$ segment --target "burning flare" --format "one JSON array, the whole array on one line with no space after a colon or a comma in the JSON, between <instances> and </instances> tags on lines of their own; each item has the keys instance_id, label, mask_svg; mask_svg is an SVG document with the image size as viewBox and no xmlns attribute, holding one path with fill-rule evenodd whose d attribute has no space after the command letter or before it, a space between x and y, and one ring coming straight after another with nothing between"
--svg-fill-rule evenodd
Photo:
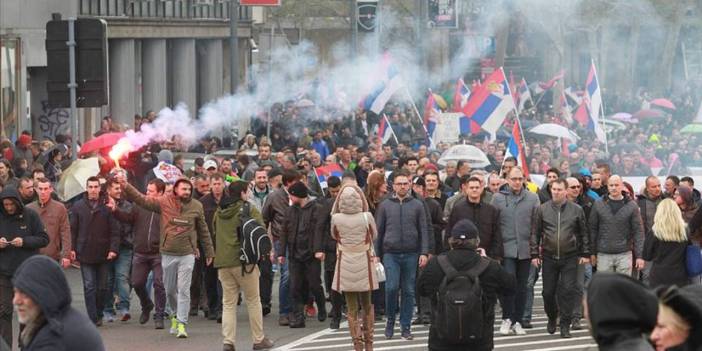
<instances>
[{"instance_id":1,"label":"burning flare","mask_svg":"<svg viewBox=\"0 0 702 351\"><path fill-rule=\"evenodd\" d=\"M119 162L120 159L126 154L134 150L134 148L129 141L128 138L123 137L119 140L117 144L114 145L109 153L109 157L113 160L117 169L121 169Z\"/></svg>"}]
</instances>

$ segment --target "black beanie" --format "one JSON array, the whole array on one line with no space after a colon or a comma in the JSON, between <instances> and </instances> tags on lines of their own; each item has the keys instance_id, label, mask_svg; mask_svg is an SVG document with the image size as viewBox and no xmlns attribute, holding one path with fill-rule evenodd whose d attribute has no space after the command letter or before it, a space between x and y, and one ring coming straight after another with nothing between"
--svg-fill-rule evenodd
<instances>
[{"instance_id":1,"label":"black beanie","mask_svg":"<svg viewBox=\"0 0 702 351\"><path fill-rule=\"evenodd\" d=\"M289 187L288 192L292 195L300 198L304 198L308 197L308 190L304 183L298 181Z\"/></svg>"}]
</instances>

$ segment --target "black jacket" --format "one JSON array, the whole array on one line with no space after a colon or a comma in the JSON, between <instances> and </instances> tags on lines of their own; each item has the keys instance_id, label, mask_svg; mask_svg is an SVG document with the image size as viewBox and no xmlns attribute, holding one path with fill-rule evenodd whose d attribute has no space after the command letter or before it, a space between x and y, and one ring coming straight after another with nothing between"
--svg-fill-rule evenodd
<instances>
[{"instance_id":1,"label":"black jacket","mask_svg":"<svg viewBox=\"0 0 702 351\"><path fill-rule=\"evenodd\" d=\"M443 215L442 206L436 198L425 198L424 201L428 210L431 229L430 233L434 236L429 238L432 242L432 247L431 254L438 254L444 251L442 240L442 234L446 223L443 221Z\"/></svg>"},{"instance_id":2,"label":"black jacket","mask_svg":"<svg viewBox=\"0 0 702 351\"><path fill-rule=\"evenodd\" d=\"M453 227L460 219L469 219L475 224L479 231L480 243L479 247L484 249L489 257L496 259L502 259L504 250L502 242L501 228L499 218L499 210L492 205L481 202L477 204L470 203L466 196L456 202L450 214L446 228L446 233L450 234Z\"/></svg>"},{"instance_id":3,"label":"black jacket","mask_svg":"<svg viewBox=\"0 0 702 351\"><path fill-rule=\"evenodd\" d=\"M4 206L0 206L0 237L4 237L9 242L16 238L22 238L23 242L22 247L17 247L8 244L4 249L0 249L0 275L11 277L19 265L29 257L38 253L40 248L47 246L49 242L49 237L38 213L31 209L23 207L19 194L15 188L9 187L0 192L0 200L9 199L13 200L17 206L17 210L14 215L9 215L5 210Z\"/></svg>"},{"instance_id":4,"label":"black jacket","mask_svg":"<svg viewBox=\"0 0 702 351\"><path fill-rule=\"evenodd\" d=\"M226 195L223 193L219 204L216 200L212 193L210 193L198 199L202 204L204 212L205 220L207 224L212 240L213 244L216 249L215 240L215 236L216 234L213 225L213 220L216 212L221 202L225 199Z\"/></svg>"},{"instance_id":5,"label":"black jacket","mask_svg":"<svg viewBox=\"0 0 702 351\"><path fill-rule=\"evenodd\" d=\"M515 278L504 270L497 261L492 261L487 268L479 277L480 283L483 293L484 302L483 331L484 338L468 345L446 345L437 337L437 333L432 324L429 335L429 345L432 350L441 351L458 350L493 350L493 340L495 312L494 307L499 294L511 294L514 290L516 285ZM445 275L437 260L438 256L430 259L427 265L418 278L417 291L422 296L431 297L433 306L436 306L436 293ZM440 254L448 256L451 265L458 271L464 271L473 268L479 261L480 257L475 251L466 249L456 249Z\"/></svg>"},{"instance_id":6,"label":"black jacket","mask_svg":"<svg viewBox=\"0 0 702 351\"><path fill-rule=\"evenodd\" d=\"M326 253L327 255L336 253L336 249L337 241L330 235L331 231L331 214L335 198L326 197L318 200L319 204L319 218L317 221L316 236L320 239L322 251Z\"/></svg>"},{"instance_id":7,"label":"black jacket","mask_svg":"<svg viewBox=\"0 0 702 351\"><path fill-rule=\"evenodd\" d=\"M533 228L530 240L530 252L532 258L538 258L543 256L555 259L568 258L575 256L590 257L588 230L584 213L581 207L571 201L567 201L559 206L551 200L539 206L532 221Z\"/></svg>"},{"instance_id":8,"label":"black jacket","mask_svg":"<svg viewBox=\"0 0 702 351\"><path fill-rule=\"evenodd\" d=\"M159 254L160 232L160 214L147 210L140 206L131 206L130 212L125 212L118 209L113 214L117 220L133 224L133 248L135 253L144 254Z\"/></svg>"},{"instance_id":9,"label":"black jacket","mask_svg":"<svg viewBox=\"0 0 702 351\"><path fill-rule=\"evenodd\" d=\"M103 263L107 261L108 252L113 252L118 253L120 245L120 224L105 205L105 201L102 197L97 201L97 205L93 208L85 193L83 198L78 201L71 207L69 215L72 237L73 248L76 253L77 260L82 263L94 264L99 263Z\"/></svg>"},{"instance_id":10,"label":"black jacket","mask_svg":"<svg viewBox=\"0 0 702 351\"><path fill-rule=\"evenodd\" d=\"M651 235L646 241L644 245L643 256L642 258L647 261L651 261L651 266L649 278L649 285L653 288L660 286L677 285L679 288L688 284L688 279L685 262L686 258L686 249L689 242L667 242L659 240L655 235Z\"/></svg>"},{"instance_id":11,"label":"black jacket","mask_svg":"<svg viewBox=\"0 0 702 351\"><path fill-rule=\"evenodd\" d=\"M41 309L45 322L26 346L21 344L21 350L26 351L100 351L105 349L100 335L95 326L86 315L71 307L71 293L67 280L61 267L48 256L37 255L25 261L17 270L13 280L13 285L31 298Z\"/></svg>"},{"instance_id":12,"label":"black jacket","mask_svg":"<svg viewBox=\"0 0 702 351\"><path fill-rule=\"evenodd\" d=\"M314 253L318 252L322 252L322 241L317 232L317 221L321 220L319 202L315 199L311 199L302 207L296 205L290 206L286 211L282 234L280 237L281 247L281 252L277 253L280 256L286 257L286 250L289 257L301 261L305 261L310 259L314 259Z\"/></svg>"},{"instance_id":13,"label":"black jacket","mask_svg":"<svg viewBox=\"0 0 702 351\"><path fill-rule=\"evenodd\" d=\"M593 276L588 288L587 299L591 328L591 332L601 351L653 351L654 349L647 341L644 335L650 333L656 325L658 310L658 299L653 293L645 288L642 283L628 276L619 273L599 272Z\"/></svg>"}]
</instances>

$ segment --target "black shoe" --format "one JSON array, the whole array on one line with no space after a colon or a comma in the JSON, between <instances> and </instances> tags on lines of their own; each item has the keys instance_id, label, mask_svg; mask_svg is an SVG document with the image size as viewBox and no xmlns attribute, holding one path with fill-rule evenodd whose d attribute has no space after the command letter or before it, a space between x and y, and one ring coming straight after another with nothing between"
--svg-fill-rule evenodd
<instances>
[{"instance_id":1,"label":"black shoe","mask_svg":"<svg viewBox=\"0 0 702 351\"><path fill-rule=\"evenodd\" d=\"M189 312L189 316L197 316L198 314L198 312L199 310L197 306L195 307L191 307Z\"/></svg>"},{"instance_id":2,"label":"black shoe","mask_svg":"<svg viewBox=\"0 0 702 351\"><path fill-rule=\"evenodd\" d=\"M327 312L325 307L323 306L321 306L318 310L317 317L318 321L323 322L327 319Z\"/></svg>"},{"instance_id":3,"label":"black shoe","mask_svg":"<svg viewBox=\"0 0 702 351\"><path fill-rule=\"evenodd\" d=\"M163 319L154 319L155 329L164 329L164 323Z\"/></svg>"},{"instance_id":4,"label":"black shoe","mask_svg":"<svg viewBox=\"0 0 702 351\"><path fill-rule=\"evenodd\" d=\"M139 323L143 325L149 321L151 312L153 310L154 306L153 304L150 305L143 308L141 314L139 318Z\"/></svg>"},{"instance_id":5,"label":"black shoe","mask_svg":"<svg viewBox=\"0 0 702 351\"><path fill-rule=\"evenodd\" d=\"M383 314L382 314L378 311L376 311L374 315L375 319L376 322L384 320L383 319Z\"/></svg>"},{"instance_id":6,"label":"black shoe","mask_svg":"<svg viewBox=\"0 0 702 351\"><path fill-rule=\"evenodd\" d=\"M533 326L530 321L524 320L521 324L523 329L533 329Z\"/></svg>"},{"instance_id":7,"label":"black shoe","mask_svg":"<svg viewBox=\"0 0 702 351\"><path fill-rule=\"evenodd\" d=\"M208 320L213 320L211 321L217 320L218 316L218 314L216 313L208 312L206 317L207 317Z\"/></svg>"},{"instance_id":8,"label":"black shoe","mask_svg":"<svg viewBox=\"0 0 702 351\"><path fill-rule=\"evenodd\" d=\"M289 325L289 328L304 328L306 327L304 319L302 320L297 320L293 322L291 321Z\"/></svg>"},{"instance_id":9,"label":"black shoe","mask_svg":"<svg viewBox=\"0 0 702 351\"><path fill-rule=\"evenodd\" d=\"M332 318L330 324L330 329L335 330L339 329L340 327L340 319L336 318Z\"/></svg>"},{"instance_id":10,"label":"black shoe","mask_svg":"<svg viewBox=\"0 0 702 351\"><path fill-rule=\"evenodd\" d=\"M271 313L271 306L269 305L263 305L262 310L262 315L265 316L266 316Z\"/></svg>"},{"instance_id":11,"label":"black shoe","mask_svg":"<svg viewBox=\"0 0 702 351\"><path fill-rule=\"evenodd\" d=\"M572 338L572 336L569 329L571 329L567 326L561 326L560 330L561 338Z\"/></svg>"},{"instance_id":12,"label":"black shoe","mask_svg":"<svg viewBox=\"0 0 702 351\"><path fill-rule=\"evenodd\" d=\"M423 319L421 317L417 317L416 319L411 322L411 325L422 325L423 323Z\"/></svg>"},{"instance_id":13,"label":"black shoe","mask_svg":"<svg viewBox=\"0 0 702 351\"><path fill-rule=\"evenodd\" d=\"M580 319L574 319L571 324L571 330L580 330L582 329L582 325L581 324Z\"/></svg>"},{"instance_id":14,"label":"black shoe","mask_svg":"<svg viewBox=\"0 0 702 351\"><path fill-rule=\"evenodd\" d=\"M550 334L554 334L556 331L557 327L556 323L556 319L550 319L549 317L547 325L547 332Z\"/></svg>"}]
</instances>

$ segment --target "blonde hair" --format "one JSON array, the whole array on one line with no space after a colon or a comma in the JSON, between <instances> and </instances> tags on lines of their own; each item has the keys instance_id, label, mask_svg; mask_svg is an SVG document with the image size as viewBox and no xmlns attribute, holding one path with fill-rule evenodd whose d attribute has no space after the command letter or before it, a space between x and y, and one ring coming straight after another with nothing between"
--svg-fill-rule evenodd
<instances>
[{"instance_id":1,"label":"blonde hair","mask_svg":"<svg viewBox=\"0 0 702 351\"><path fill-rule=\"evenodd\" d=\"M652 227L653 233L656 238L662 241L671 242L683 242L687 241L687 236L686 234L687 226L683 218L680 210L676 203L671 199L665 199L658 204L654 218L654 223Z\"/></svg>"},{"instance_id":2,"label":"blonde hair","mask_svg":"<svg viewBox=\"0 0 702 351\"><path fill-rule=\"evenodd\" d=\"M659 302L658 320L658 324L662 325L670 329L674 332L683 334L684 333L688 333L691 328L690 324L671 308L663 303Z\"/></svg>"}]
</instances>

